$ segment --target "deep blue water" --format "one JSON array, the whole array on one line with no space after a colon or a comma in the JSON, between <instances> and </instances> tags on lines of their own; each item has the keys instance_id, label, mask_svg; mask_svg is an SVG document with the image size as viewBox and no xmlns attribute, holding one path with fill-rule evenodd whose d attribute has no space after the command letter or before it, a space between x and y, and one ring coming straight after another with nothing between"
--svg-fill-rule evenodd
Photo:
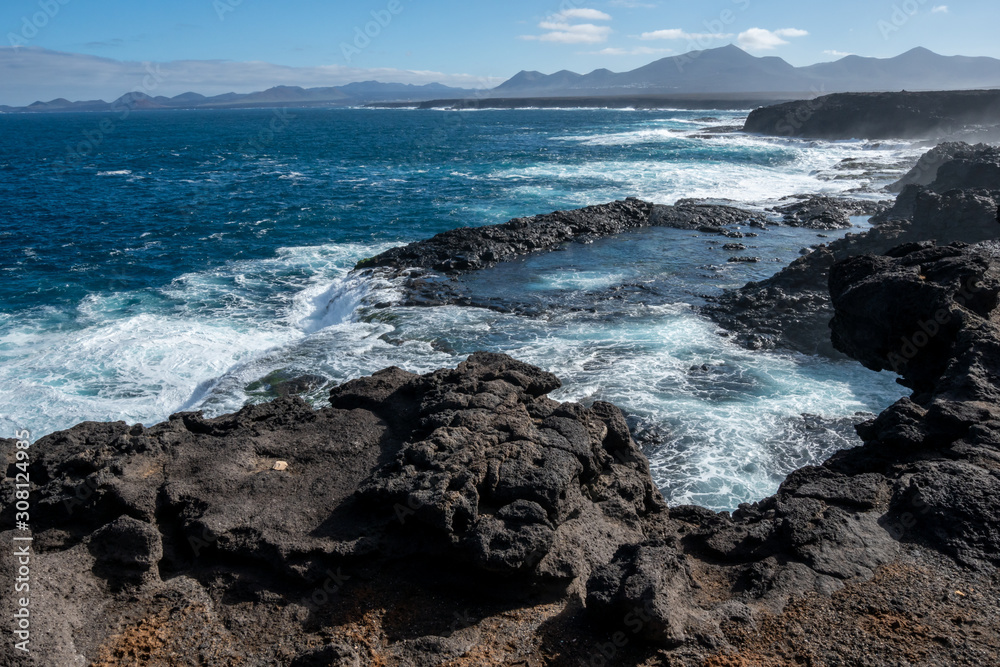
<instances>
[{"instance_id":1,"label":"deep blue water","mask_svg":"<svg viewBox=\"0 0 1000 667\"><path fill-rule=\"evenodd\" d=\"M800 142L701 132L708 126L739 124L744 114L730 112L294 110L134 112L127 118L99 114L0 115L0 433L28 427L36 437L86 419L155 422L180 409L202 409L214 415L262 398L247 386L272 372L317 373L335 383L394 364L420 372L452 364L476 349L503 350L559 373L566 385L557 398L613 400L630 412L639 432L650 434L650 458L667 499L724 508L771 493L783 474L853 442L845 421L857 411L879 411L900 394L891 377L807 357L747 352L733 347L689 308L700 296L766 276L818 239L813 231L774 229L748 241L768 263L732 266L708 238L672 230L650 230L520 261L477 276L479 290L501 300L531 299L541 305L533 314L504 314L472 308L374 309L369 304L393 294L393 286L346 276L357 259L458 226L493 224L515 217L636 196L666 204L682 197L713 197L762 204L793 193L870 189L920 151L905 145ZM831 428L804 429L802 413L813 415ZM690 373L693 365L717 369L707 376Z\"/></svg>"}]
</instances>

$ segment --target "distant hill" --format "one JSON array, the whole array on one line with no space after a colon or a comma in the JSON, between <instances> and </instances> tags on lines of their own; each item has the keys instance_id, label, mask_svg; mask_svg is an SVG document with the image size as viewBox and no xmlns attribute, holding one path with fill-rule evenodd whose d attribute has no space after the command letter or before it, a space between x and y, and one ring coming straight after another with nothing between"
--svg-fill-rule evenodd
<instances>
[{"instance_id":1,"label":"distant hill","mask_svg":"<svg viewBox=\"0 0 1000 667\"><path fill-rule=\"evenodd\" d=\"M230 93L209 97L191 91L174 97L152 96L138 92L127 93L111 103L102 100L80 101L74 102L61 98L46 102L38 101L26 107L14 107L0 106L0 112L8 113L21 112L112 111L127 109L264 108L279 106L351 106L383 101L418 102L442 96L467 97L478 91L450 87L435 83L418 86L411 84L385 83L366 81L335 87L305 88L294 86L276 86L263 91L244 94Z\"/></svg>"},{"instance_id":2,"label":"distant hill","mask_svg":"<svg viewBox=\"0 0 1000 667\"><path fill-rule=\"evenodd\" d=\"M916 48L897 57L885 59L848 56L833 62L797 68L778 57L756 57L732 45L665 58L628 72L615 73L603 68L584 75L564 70L548 76L534 71L523 71L489 92L492 97L547 97L631 95L644 94L669 95L703 93L746 93L871 92L907 90L950 90L1000 87L1000 60L984 57L941 56L923 48Z\"/></svg>"}]
</instances>

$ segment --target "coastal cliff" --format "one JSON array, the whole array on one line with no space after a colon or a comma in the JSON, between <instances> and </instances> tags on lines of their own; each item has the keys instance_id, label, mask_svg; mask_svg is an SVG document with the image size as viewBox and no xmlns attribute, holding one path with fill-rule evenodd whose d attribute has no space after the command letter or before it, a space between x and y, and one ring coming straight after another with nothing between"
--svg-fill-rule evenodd
<instances>
[{"instance_id":1,"label":"coastal cliff","mask_svg":"<svg viewBox=\"0 0 1000 667\"><path fill-rule=\"evenodd\" d=\"M975 90L968 91L865 93L839 93L759 108L751 112L743 128L745 132L777 136L835 140L850 139L937 139L950 138L993 142L1000 134L1000 90Z\"/></svg>"}]
</instances>

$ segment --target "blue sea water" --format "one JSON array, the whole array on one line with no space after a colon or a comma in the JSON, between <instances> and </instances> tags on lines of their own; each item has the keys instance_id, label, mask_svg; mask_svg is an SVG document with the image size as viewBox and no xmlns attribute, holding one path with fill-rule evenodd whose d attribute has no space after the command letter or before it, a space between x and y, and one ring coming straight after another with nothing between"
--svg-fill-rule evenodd
<instances>
[{"instance_id":1,"label":"blue sea water","mask_svg":"<svg viewBox=\"0 0 1000 667\"><path fill-rule=\"evenodd\" d=\"M855 192L870 198L921 153L914 145L858 142L821 143L706 132L708 127L740 124L746 113L714 111L523 110L466 112L344 109L134 112L126 117L94 114L0 115L0 436L28 427L35 437L86 420L160 421L177 410L229 411L263 398L252 384L271 373L316 374L337 383L392 365L421 372L455 364L476 349L503 351L557 373L565 384L553 397L563 400L609 400L626 409L649 454L654 474L669 501L726 509L771 494L787 472L856 443L850 425L860 414L880 411L903 393L891 376L809 356L745 351L735 346L692 309L704 295L768 276L818 240L816 231L775 228L747 241L762 264L731 264L712 238L676 230L645 230L514 262L470 278L470 288L491 299L535 305L512 313L474 308L386 308L398 290L386 279L348 274L360 258L455 227L491 224L522 216L636 196L666 204L687 196L730 199L759 207L790 194ZM321 406L324 388L309 397Z\"/></svg>"}]
</instances>

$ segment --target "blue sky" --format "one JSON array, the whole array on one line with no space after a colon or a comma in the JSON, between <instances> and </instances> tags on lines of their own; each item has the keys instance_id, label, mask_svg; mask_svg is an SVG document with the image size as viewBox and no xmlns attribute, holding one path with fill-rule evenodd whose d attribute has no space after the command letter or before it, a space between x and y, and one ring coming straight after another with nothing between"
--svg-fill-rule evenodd
<instances>
[{"instance_id":1,"label":"blue sky","mask_svg":"<svg viewBox=\"0 0 1000 667\"><path fill-rule=\"evenodd\" d=\"M278 84L333 85L370 78L418 83L435 81L468 87L491 86L523 69L589 71L602 67L623 72L664 56L734 43L757 55L778 55L796 66L831 60L847 54L890 58L918 45L943 54L1000 56L1000 41L994 36L1000 21L1000 3L995 0L851 0L812 2L777 0L712 0L706 3L675 0L476 0L354 0L350 2L231 0L4 0L0 7L0 103L19 104L56 97L110 99L135 87L142 74L141 62L172 63L156 94L242 92Z\"/></svg>"}]
</instances>

